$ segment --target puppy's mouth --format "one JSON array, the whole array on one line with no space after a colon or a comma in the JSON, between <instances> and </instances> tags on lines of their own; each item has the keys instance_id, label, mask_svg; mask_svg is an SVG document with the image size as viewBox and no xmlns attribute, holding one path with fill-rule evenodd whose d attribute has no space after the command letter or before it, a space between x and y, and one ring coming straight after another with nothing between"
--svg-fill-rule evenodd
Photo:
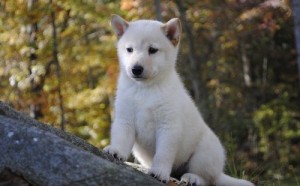
<instances>
[{"instance_id":1,"label":"puppy's mouth","mask_svg":"<svg viewBox=\"0 0 300 186\"><path fill-rule=\"evenodd\" d=\"M133 76L135 75L131 76L131 78L137 81L142 81L146 80L146 78L142 76Z\"/></svg>"}]
</instances>

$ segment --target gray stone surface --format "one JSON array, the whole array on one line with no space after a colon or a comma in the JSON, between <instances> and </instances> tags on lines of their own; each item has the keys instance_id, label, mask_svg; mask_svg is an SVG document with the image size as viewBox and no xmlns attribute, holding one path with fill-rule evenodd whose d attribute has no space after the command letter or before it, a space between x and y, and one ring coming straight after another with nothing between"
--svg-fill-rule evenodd
<instances>
[{"instance_id":1,"label":"gray stone surface","mask_svg":"<svg viewBox=\"0 0 300 186\"><path fill-rule=\"evenodd\" d=\"M14 183L14 185L87 185L91 186L96 185L164 185L147 175L140 172L122 163L114 163L108 160L114 160L101 151L82 140L76 137L36 121L15 111L0 101L0 185L11 185L9 183ZM18 177L16 182L8 182ZM7 179L7 172L11 177Z\"/></svg>"}]
</instances>

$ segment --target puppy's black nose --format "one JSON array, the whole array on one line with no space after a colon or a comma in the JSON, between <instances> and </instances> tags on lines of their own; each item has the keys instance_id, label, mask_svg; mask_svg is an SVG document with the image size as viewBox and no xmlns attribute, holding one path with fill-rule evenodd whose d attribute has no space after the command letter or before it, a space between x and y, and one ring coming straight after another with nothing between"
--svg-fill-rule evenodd
<instances>
[{"instance_id":1,"label":"puppy's black nose","mask_svg":"<svg viewBox=\"0 0 300 186\"><path fill-rule=\"evenodd\" d=\"M132 69L132 71L133 75L138 76L139 76L143 73L143 69L144 70L142 66L138 65L135 65Z\"/></svg>"}]
</instances>

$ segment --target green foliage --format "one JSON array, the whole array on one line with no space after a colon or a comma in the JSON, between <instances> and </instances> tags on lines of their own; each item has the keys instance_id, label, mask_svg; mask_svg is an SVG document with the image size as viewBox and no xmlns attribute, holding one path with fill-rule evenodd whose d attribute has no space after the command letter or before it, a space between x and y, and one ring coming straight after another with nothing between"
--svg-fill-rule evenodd
<instances>
[{"instance_id":1,"label":"green foliage","mask_svg":"<svg viewBox=\"0 0 300 186\"><path fill-rule=\"evenodd\" d=\"M271 175L282 174L281 171L294 170L299 164L298 159L299 159L298 155L300 152L298 147L297 141L300 137L300 121L296 118L297 114L288 104L291 100L290 96L288 92L284 92L281 96L276 99L269 102L260 106L256 111L253 118L254 122L257 127L259 132L258 151L260 153L263 155L262 157L265 162L273 162L269 167L267 173ZM287 176L294 177L293 172ZM275 168L281 167L282 170L277 170ZM275 172L272 171L276 170Z\"/></svg>"},{"instance_id":2,"label":"green foliage","mask_svg":"<svg viewBox=\"0 0 300 186\"><path fill-rule=\"evenodd\" d=\"M185 16L180 13L177 2L161 0L161 14L164 22L173 17L185 17L191 30L192 36L184 28L178 63L178 69L190 93L195 96L194 82L198 83L201 90L201 101L196 103L208 123L220 137L226 148L228 156L227 171L232 175L249 178L260 184L269 183L276 185L284 185L285 181L299 184L299 158L300 126L299 85L297 81L296 59L291 12L288 1L280 1L274 4L259 0L251 1L208 1L182 1ZM46 0L27 1L23 0L14 1L0 1L0 99L44 122L60 128L62 121L66 126L66 130L87 140L98 147L104 147L109 141L109 130L113 115L113 102L118 70L118 65L115 46L116 38L109 25L110 14L119 14L128 20L145 19L152 19L156 17L155 7L152 0L141 1L127 0L116 1L106 0L65 1L61 0L50 1ZM51 13L54 13L57 37L58 64L54 63L53 27ZM191 52L191 43L194 45L196 63L193 67L190 62ZM58 65L61 71L57 73ZM59 98L61 93L63 103Z\"/></svg>"},{"instance_id":3,"label":"green foliage","mask_svg":"<svg viewBox=\"0 0 300 186\"><path fill-rule=\"evenodd\" d=\"M53 1L52 5L49 1L38 0L29 8L30 1L1 1L0 7L3 11L1 20L2 25L0 36L1 48L0 77L5 80L0 82L1 98L19 109L30 113L35 112L33 107L39 109L43 115L40 119L58 127L61 121L60 114L60 105L57 92L59 83L55 71L55 64L51 63L53 59L53 31L50 15L51 11L55 12L55 21L57 26L58 40L58 58L60 63L62 84L61 86L64 103L64 114L68 131L75 133L96 145L103 148L102 140L107 141L111 119L110 115L117 72L117 60L112 35L106 34L111 32L109 25L109 15L113 12L118 12L118 5L111 3L104 4L98 1ZM37 31L31 30L36 23ZM30 58L33 53L37 59Z\"/></svg>"}]
</instances>

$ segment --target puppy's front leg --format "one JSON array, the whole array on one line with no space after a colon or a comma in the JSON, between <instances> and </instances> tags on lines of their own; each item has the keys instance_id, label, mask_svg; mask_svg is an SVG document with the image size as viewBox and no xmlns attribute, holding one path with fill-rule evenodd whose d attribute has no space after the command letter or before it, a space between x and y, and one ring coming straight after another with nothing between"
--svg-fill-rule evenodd
<instances>
[{"instance_id":1,"label":"puppy's front leg","mask_svg":"<svg viewBox=\"0 0 300 186\"><path fill-rule=\"evenodd\" d=\"M177 133L174 129L162 128L157 131L156 144L156 150L151 168L149 172L150 175L158 179L163 182L168 182L169 180L175 158L177 153L178 147L178 137Z\"/></svg>"},{"instance_id":2,"label":"puppy's front leg","mask_svg":"<svg viewBox=\"0 0 300 186\"><path fill-rule=\"evenodd\" d=\"M127 160L132 150L135 138L135 132L134 127L132 123L128 123L128 121L126 120L116 118L113 124L112 123L111 134L111 144L103 149L105 151L115 157L122 161L123 161Z\"/></svg>"}]
</instances>

